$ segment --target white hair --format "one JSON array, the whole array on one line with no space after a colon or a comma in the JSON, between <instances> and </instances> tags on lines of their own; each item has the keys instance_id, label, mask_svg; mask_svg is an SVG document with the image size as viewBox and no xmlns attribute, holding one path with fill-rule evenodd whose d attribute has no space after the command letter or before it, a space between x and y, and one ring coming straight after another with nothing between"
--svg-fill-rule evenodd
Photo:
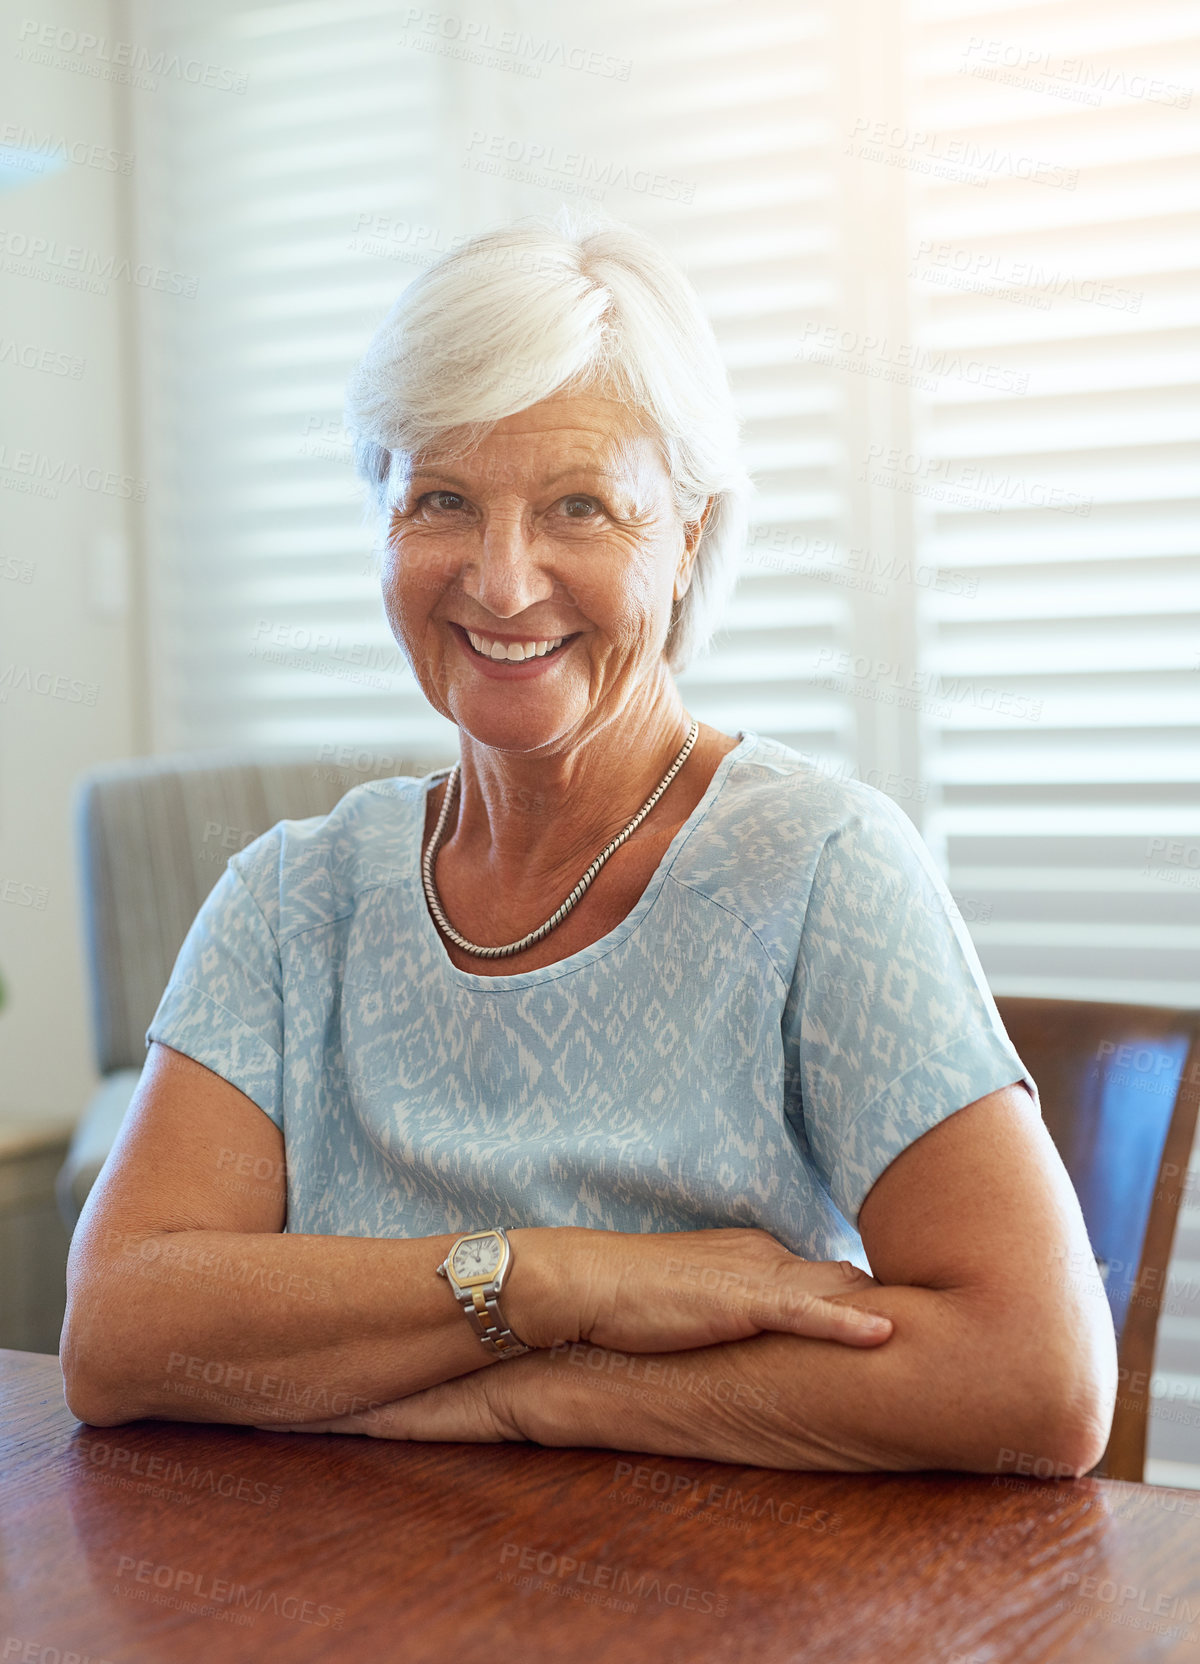
<instances>
[{"instance_id":1,"label":"white hair","mask_svg":"<svg viewBox=\"0 0 1200 1664\"><path fill-rule=\"evenodd\" d=\"M620 222L561 209L553 219L535 218L477 236L437 261L409 285L379 326L349 384L345 420L353 440L356 467L384 524L384 535L415 455L459 430L468 449L496 422L559 392L597 392L625 403L659 440L682 523L695 524L712 497L685 597L674 604L666 646L667 665L678 673L708 644L737 579L745 538L750 482L738 456L739 423L713 330L688 279L651 238Z\"/></svg>"}]
</instances>

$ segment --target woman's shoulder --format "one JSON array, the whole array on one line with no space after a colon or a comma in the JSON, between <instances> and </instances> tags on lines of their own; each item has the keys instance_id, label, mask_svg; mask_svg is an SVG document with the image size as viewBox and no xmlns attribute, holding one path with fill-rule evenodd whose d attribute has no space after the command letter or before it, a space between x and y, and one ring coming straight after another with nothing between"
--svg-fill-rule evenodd
<instances>
[{"instance_id":1,"label":"woman's shoulder","mask_svg":"<svg viewBox=\"0 0 1200 1664\"><path fill-rule=\"evenodd\" d=\"M922 863L917 830L897 802L879 787L854 777L849 769L762 737L732 765L724 784L693 837L688 840L672 870L673 878L737 917L784 960L793 948L818 889L859 889L868 871L872 881L913 870Z\"/></svg>"},{"instance_id":2,"label":"woman's shoulder","mask_svg":"<svg viewBox=\"0 0 1200 1664\"><path fill-rule=\"evenodd\" d=\"M907 820L899 804L910 799L917 801L924 796L924 786L895 774L874 780L858 778L848 763L798 751L779 741L758 736L753 747L731 767L726 786L715 803L710 832L724 832L745 851L750 840L759 832L769 832L783 844L792 859L803 846L820 847L832 833L852 823L869 825Z\"/></svg>"},{"instance_id":3,"label":"woman's shoulder","mask_svg":"<svg viewBox=\"0 0 1200 1664\"><path fill-rule=\"evenodd\" d=\"M398 777L368 780L350 789L326 814L280 820L231 858L229 864L264 913L279 941L303 929L332 922L351 913L364 890L410 881L419 877L420 833L424 823L425 798L432 778Z\"/></svg>"}]
</instances>

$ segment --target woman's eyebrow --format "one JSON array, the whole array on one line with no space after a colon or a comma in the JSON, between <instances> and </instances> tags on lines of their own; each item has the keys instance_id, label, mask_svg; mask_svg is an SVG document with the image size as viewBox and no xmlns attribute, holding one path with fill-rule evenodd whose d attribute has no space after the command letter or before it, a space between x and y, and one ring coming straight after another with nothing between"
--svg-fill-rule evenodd
<instances>
[{"instance_id":1,"label":"woman's eyebrow","mask_svg":"<svg viewBox=\"0 0 1200 1664\"><path fill-rule=\"evenodd\" d=\"M406 476L406 484L410 485L419 478L435 478L446 480L453 480L459 484L450 467L444 467L435 463L430 463L425 465L411 469Z\"/></svg>"},{"instance_id":2,"label":"woman's eyebrow","mask_svg":"<svg viewBox=\"0 0 1200 1664\"><path fill-rule=\"evenodd\" d=\"M598 462L579 461L560 470L548 479L540 482L540 489L549 489L565 480L584 477L613 484L620 483L623 474L618 467L605 466ZM437 478L465 491L470 488L472 482L455 473L452 467L430 462L413 468L406 477L409 486L421 479ZM501 471L494 468L484 469L485 478L494 478L496 473Z\"/></svg>"}]
</instances>

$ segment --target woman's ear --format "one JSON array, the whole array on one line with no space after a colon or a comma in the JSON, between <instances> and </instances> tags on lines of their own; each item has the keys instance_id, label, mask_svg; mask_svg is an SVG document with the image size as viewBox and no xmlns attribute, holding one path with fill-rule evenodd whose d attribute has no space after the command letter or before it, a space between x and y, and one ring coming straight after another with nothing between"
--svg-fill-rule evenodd
<instances>
[{"instance_id":1,"label":"woman's ear","mask_svg":"<svg viewBox=\"0 0 1200 1664\"><path fill-rule=\"evenodd\" d=\"M715 497L710 495L699 518L684 524L684 548L677 570L673 598L677 603L685 595L690 585L693 567L705 525L715 502Z\"/></svg>"}]
</instances>

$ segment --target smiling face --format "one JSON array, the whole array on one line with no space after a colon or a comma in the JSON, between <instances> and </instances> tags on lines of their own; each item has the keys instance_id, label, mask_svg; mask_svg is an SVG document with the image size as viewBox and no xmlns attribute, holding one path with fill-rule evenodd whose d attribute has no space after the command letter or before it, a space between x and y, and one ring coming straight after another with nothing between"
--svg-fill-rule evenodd
<instances>
[{"instance_id":1,"label":"smiling face","mask_svg":"<svg viewBox=\"0 0 1200 1664\"><path fill-rule=\"evenodd\" d=\"M663 654L674 597L684 594L699 532L682 524L658 443L619 403L593 395L558 395L500 421L470 454L456 454L452 445L419 455L392 516L383 573L384 604L393 633L431 704L482 744L516 752L552 752L575 746L640 701L657 702L670 680Z\"/></svg>"}]
</instances>

